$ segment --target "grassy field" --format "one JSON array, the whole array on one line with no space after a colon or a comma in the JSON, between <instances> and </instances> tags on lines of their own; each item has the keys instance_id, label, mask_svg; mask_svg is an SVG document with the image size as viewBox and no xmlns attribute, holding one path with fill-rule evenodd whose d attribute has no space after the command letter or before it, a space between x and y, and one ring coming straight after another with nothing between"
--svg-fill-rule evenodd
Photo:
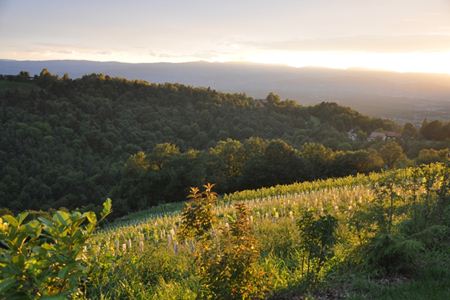
<instances>
[{"instance_id":1,"label":"grassy field","mask_svg":"<svg viewBox=\"0 0 450 300\"><path fill-rule=\"evenodd\" d=\"M34 216L26 212L16 216L5 215L0 218L0 299L264 299L450 299L450 173L448 165L432 164L418 167L365 175L291 184L235 193L219 197L214 192L214 185L207 184L202 188L191 188L188 202L161 205L106 224L97 231L95 226L111 212L111 200L104 201L102 213L59 210Z\"/></svg>"},{"instance_id":2,"label":"grassy field","mask_svg":"<svg viewBox=\"0 0 450 300\"><path fill-rule=\"evenodd\" d=\"M343 178L242 192L222 197L212 210L216 220L212 228L214 244L225 243L222 238L237 217L233 203L244 202L250 213L248 219L258 253L257 267L264 274L261 278L267 290L263 297L274 299L450 299L450 258L448 190L448 168L437 165L429 168L402 170L395 172ZM196 299L205 292L204 280L198 270L198 255L205 243L194 239L182 240L179 233L182 220L179 212L184 204L176 203L161 206L129 216L106 227L91 240L89 249L95 253L97 262L105 266L103 272L93 279L88 289L88 296L92 298L115 299ZM299 223L304 222L304 211L311 211L316 216L330 215L337 220L336 240L325 262L315 269L314 274L306 272L304 238L299 231ZM383 245L375 244L385 237L390 237L389 243ZM384 254L383 249L391 249Z\"/></svg>"}]
</instances>

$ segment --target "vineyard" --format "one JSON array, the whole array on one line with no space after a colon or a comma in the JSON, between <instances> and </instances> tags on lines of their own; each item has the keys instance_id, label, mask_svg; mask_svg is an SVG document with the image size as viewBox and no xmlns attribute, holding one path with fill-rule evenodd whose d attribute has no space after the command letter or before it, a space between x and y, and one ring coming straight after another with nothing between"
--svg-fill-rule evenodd
<instances>
[{"instance_id":1,"label":"vineyard","mask_svg":"<svg viewBox=\"0 0 450 300\"><path fill-rule=\"evenodd\" d=\"M70 297L78 299L238 299L270 298L275 299L320 299L363 298L450 299L450 174L448 165L432 164L418 167L385 172L277 186L216 196L213 185L206 184L203 189L192 188L188 202L155 209L136 218L110 223L91 234L97 222L96 214L56 212L53 217L20 215L16 217L4 215L1 223L0 290L3 299L53 297ZM57 253L62 241L69 243L63 254ZM101 218L105 217L111 209L106 202ZM38 257L51 263L37 262Z\"/></svg>"}]
</instances>

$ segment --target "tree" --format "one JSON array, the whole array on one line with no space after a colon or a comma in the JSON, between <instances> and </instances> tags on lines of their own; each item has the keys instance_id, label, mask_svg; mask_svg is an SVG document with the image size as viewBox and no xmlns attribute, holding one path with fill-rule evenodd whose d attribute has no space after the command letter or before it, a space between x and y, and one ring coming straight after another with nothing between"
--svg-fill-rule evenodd
<instances>
[{"instance_id":1,"label":"tree","mask_svg":"<svg viewBox=\"0 0 450 300\"><path fill-rule=\"evenodd\" d=\"M164 166L164 164L168 162L171 158L180 154L180 149L176 145L169 143L163 143L161 144L157 144L153 149L149 156L150 166L153 170L161 170Z\"/></svg>"},{"instance_id":2,"label":"tree","mask_svg":"<svg viewBox=\"0 0 450 300\"><path fill-rule=\"evenodd\" d=\"M310 211L304 211L297 223L302 243L301 244L301 250L304 251L306 258L306 275L313 280L327 260L334 256L334 247L337 240L336 233L338 224L338 220L330 214L322 215L316 215Z\"/></svg>"},{"instance_id":3,"label":"tree","mask_svg":"<svg viewBox=\"0 0 450 300\"><path fill-rule=\"evenodd\" d=\"M70 78L68 74L69 73L64 73L62 79L62 80L66 81L71 79Z\"/></svg>"},{"instance_id":4,"label":"tree","mask_svg":"<svg viewBox=\"0 0 450 300\"><path fill-rule=\"evenodd\" d=\"M421 149L416 160L418 164L428 164L434 162L445 162L449 161L450 156L450 152L448 148L446 149L437 150L433 149Z\"/></svg>"},{"instance_id":5,"label":"tree","mask_svg":"<svg viewBox=\"0 0 450 300\"><path fill-rule=\"evenodd\" d=\"M386 143L381 147L379 152L385 163L388 168L392 168L397 165L407 160L406 156L403 151L403 149L397 142L393 141L390 141Z\"/></svg>"},{"instance_id":6,"label":"tree","mask_svg":"<svg viewBox=\"0 0 450 300\"><path fill-rule=\"evenodd\" d=\"M125 164L122 174L120 182L112 191L113 197L119 199L116 214L124 214L130 209L132 210L143 209L147 207L149 200L149 196L146 192L146 177L150 165L146 155L143 151L140 151L135 154L130 156Z\"/></svg>"},{"instance_id":7,"label":"tree","mask_svg":"<svg viewBox=\"0 0 450 300\"><path fill-rule=\"evenodd\" d=\"M29 72L25 71L20 71L18 75L17 74L17 78L21 81L26 81L30 79L30 75Z\"/></svg>"},{"instance_id":8,"label":"tree","mask_svg":"<svg viewBox=\"0 0 450 300\"><path fill-rule=\"evenodd\" d=\"M271 92L267 95L266 100L266 102L271 105L276 106L280 104L281 102L281 98L279 96L272 92Z\"/></svg>"},{"instance_id":9,"label":"tree","mask_svg":"<svg viewBox=\"0 0 450 300\"><path fill-rule=\"evenodd\" d=\"M236 140L228 139L225 141L219 141L216 146L209 150L209 160L210 162L208 168L211 175L211 180L217 183L220 188L226 190L233 188L236 184L236 180L242 173L245 161L245 156L243 147L241 142Z\"/></svg>"},{"instance_id":10,"label":"tree","mask_svg":"<svg viewBox=\"0 0 450 300\"><path fill-rule=\"evenodd\" d=\"M12 84L12 81L21 82L17 76L2 76L0 98L0 205L13 211L64 206L70 209L91 204L91 198L100 199L113 193L118 205L115 211L116 215L165 201L182 201L189 185L197 186L206 180L217 182L220 193L251 187L326 177L330 174L335 152L301 156L297 148L307 142L321 143L325 146L342 149L358 149L365 146L362 140L350 144L343 129L360 128L366 132L371 128L388 128L390 121L365 117L349 108L343 108L336 104L324 104L311 107L291 105L274 94L268 96L268 102L253 99L243 94L230 94L176 84L153 84L93 74L70 80L65 76L60 80L46 69L26 82L31 84ZM198 155L181 154L180 149L186 150L192 147L199 150ZM286 145L276 142L267 148L272 139L282 138ZM147 151L127 161L129 156L142 150ZM208 149L217 147L218 155L210 155ZM265 138L244 141L249 136ZM227 143L226 138L232 138L233 142ZM220 140L224 140L223 145L217 146Z\"/></svg>"},{"instance_id":11,"label":"tree","mask_svg":"<svg viewBox=\"0 0 450 300\"><path fill-rule=\"evenodd\" d=\"M126 163L125 168L127 172L132 173L141 173L147 171L150 165L150 164L145 153L146 152L140 151L139 152L129 157L129 158Z\"/></svg>"},{"instance_id":12,"label":"tree","mask_svg":"<svg viewBox=\"0 0 450 300\"><path fill-rule=\"evenodd\" d=\"M57 81L58 77L58 76L52 74L45 68L41 70L40 74L37 79L38 82L41 87L47 87L56 81Z\"/></svg>"},{"instance_id":13,"label":"tree","mask_svg":"<svg viewBox=\"0 0 450 300\"><path fill-rule=\"evenodd\" d=\"M320 144L314 143L307 143L303 145L300 155L306 163L306 174L308 174L308 179L319 178L326 177L329 170L329 167L332 162L334 158L334 154L332 150Z\"/></svg>"},{"instance_id":14,"label":"tree","mask_svg":"<svg viewBox=\"0 0 450 300\"><path fill-rule=\"evenodd\" d=\"M420 130L421 133L424 138L431 140L443 140L447 137L444 131L444 127L442 122L438 120L433 120L435 121L429 122L429 123L424 121Z\"/></svg>"},{"instance_id":15,"label":"tree","mask_svg":"<svg viewBox=\"0 0 450 300\"><path fill-rule=\"evenodd\" d=\"M442 129L444 137L446 138L444 139L450 139L450 122L447 122L447 124L443 125Z\"/></svg>"},{"instance_id":16,"label":"tree","mask_svg":"<svg viewBox=\"0 0 450 300\"><path fill-rule=\"evenodd\" d=\"M51 76L51 74L48 70L47 68L43 68L40 73L39 77L42 78L46 77Z\"/></svg>"},{"instance_id":17,"label":"tree","mask_svg":"<svg viewBox=\"0 0 450 300\"><path fill-rule=\"evenodd\" d=\"M368 149L370 150L347 151L338 152L335 156L332 167L332 173L329 175L338 176L344 176L350 174L363 173L367 173L380 170L384 164L383 160L375 149Z\"/></svg>"},{"instance_id":18,"label":"tree","mask_svg":"<svg viewBox=\"0 0 450 300\"><path fill-rule=\"evenodd\" d=\"M410 123L406 123L403 128L402 133L402 137L405 139L413 139L417 138L418 134L418 132L414 125Z\"/></svg>"},{"instance_id":19,"label":"tree","mask_svg":"<svg viewBox=\"0 0 450 300\"><path fill-rule=\"evenodd\" d=\"M301 159L298 155L297 150L287 143L281 140L277 139L269 142L265 151L264 156L264 162L267 166L267 173L266 175L269 180L270 185L288 183L295 181L299 172L302 168Z\"/></svg>"}]
</instances>

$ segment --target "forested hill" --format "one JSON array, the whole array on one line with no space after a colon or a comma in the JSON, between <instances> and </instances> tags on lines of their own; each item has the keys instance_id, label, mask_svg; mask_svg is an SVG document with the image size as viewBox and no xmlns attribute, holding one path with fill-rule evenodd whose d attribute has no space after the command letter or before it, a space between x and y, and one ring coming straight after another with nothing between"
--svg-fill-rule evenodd
<instances>
[{"instance_id":1,"label":"forested hill","mask_svg":"<svg viewBox=\"0 0 450 300\"><path fill-rule=\"evenodd\" d=\"M0 82L0 114L1 118L0 137L0 206L15 210L57 207L77 207L83 205L100 203L120 181L124 164L130 156L140 151L149 152L157 143L173 143L183 151L193 148L204 150L227 138L242 140L252 137L260 137L266 139L281 139L297 147L307 142L318 142L334 149L357 149L360 142L349 140L346 132L354 128L361 140L370 132L379 128L393 130L397 125L390 121L366 117L353 110L329 102L307 107L288 100L282 101L277 95L269 94L265 100L255 100L243 94L229 94L203 88L197 88L176 84L151 84L139 81L132 81L95 74L72 80L65 76L60 78L44 71L31 79L25 71L19 76L2 76Z\"/></svg>"},{"instance_id":2,"label":"forested hill","mask_svg":"<svg viewBox=\"0 0 450 300\"><path fill-rule=\"evenodd\" d=\"M326 99L355 109L367 115L392 119L402 123L411 122L417 126L424 118L450 121L450 76L442 74L404 73L354 69L343 70L320 68L298 68L276 65L245 63L222 63L200 62L174 63L131 63L72 60L21 61L0 59L0 73L15 75L22 70L28 70L33 76L45 68L61 76L66 72L74 79L95 72L133 79L141 79L161 83L168 82L207 87L229 92L244 92L254 97L263 98L271 91L275 92L285 98L300 100L302 104L316 104Z\"/></svg>"}]
</instances>

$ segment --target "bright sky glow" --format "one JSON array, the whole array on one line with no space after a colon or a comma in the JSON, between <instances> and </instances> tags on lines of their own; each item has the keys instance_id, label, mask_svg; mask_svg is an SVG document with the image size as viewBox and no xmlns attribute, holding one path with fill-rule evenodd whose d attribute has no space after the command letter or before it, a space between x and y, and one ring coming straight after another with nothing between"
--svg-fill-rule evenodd
<instances>
[{"instance_id":1,"label":"bright sky glow","mask_svg":"<svg viewBox=\"0 0 450 300\"><path fill-rule=\"evenodd\" d=\"M286 64L290 66L296 67L319 66L339 69L358 68L364 68L378 70L388 70L400 72L448 73L450 73L450 51L448 52L422 53L393 53L347 52L343 53L337 52L274 52L257 54L249 57L243 60L259 63L263 63Z\"/></svg>"},{"instance_id":2,"label":"bright sky glow","mask_svg":"<svg viewBox=\"0 0 450 300\"><path fill-rule=\"evenodd\" d=\"M112 0L80 1L58 0L0 0L0 58L26 60L73 59L105 61L141 62L230 61L239 61L288 65L297 67L312 66L335 68L360 68L410 72L450 73L450 0L338 0L229 0L225 1L211 0L140 0L126 1Z\"/></svg>"}]
</instances>

